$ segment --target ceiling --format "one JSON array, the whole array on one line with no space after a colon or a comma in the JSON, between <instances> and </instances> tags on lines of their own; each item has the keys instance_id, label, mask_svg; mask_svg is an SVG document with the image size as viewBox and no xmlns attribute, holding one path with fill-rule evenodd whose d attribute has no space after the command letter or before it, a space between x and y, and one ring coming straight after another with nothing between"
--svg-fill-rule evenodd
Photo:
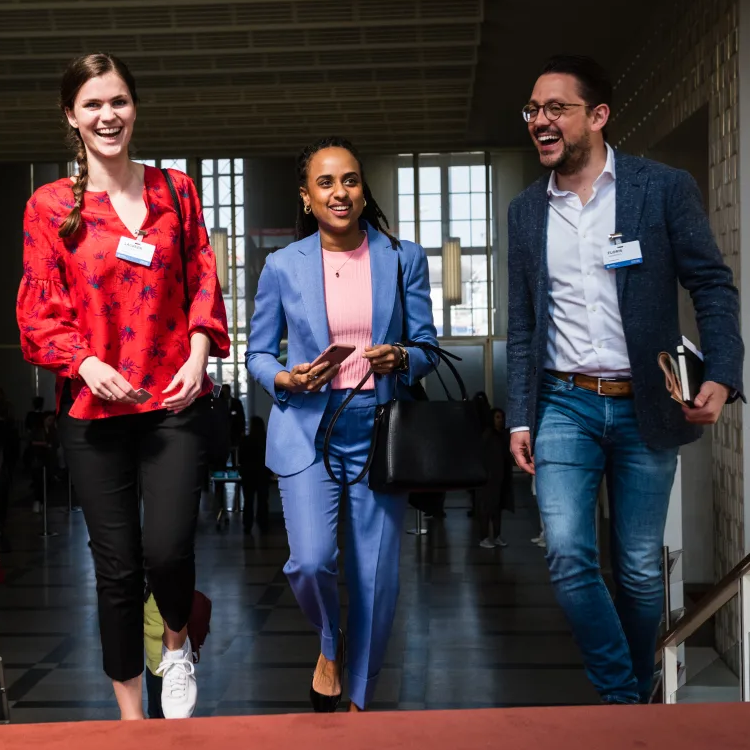
<instances>
[{"instance_id":1,"label":"ceiling","mask_svg":"<svg viewBox=\"0 0 750 750\"><path fill-rule=\"evenodd\" d=\"M79 53L107 50L125 59L136 78L141 102L135 143L139 156L293 153L309 139L337 132L348 136L364 151L442 150L462 141L466 134L483 11L483 0L349 0L335 3L316 0L59 0L0 0L0 159L64 158L61 119L56 103L58 83L68 61Z\"/></svg>"},{"instance_id":2,"label":"ceiling","mask_svg":"<svg viewBox=\"0 0 750 750\"><path fill-rule=\"evenodd\" d=\"M576 0L561 13L559 3L546 0L348 0L342 3L315 0L0 0L0 160L65 160L62 119L56 103L59 80L70 58L90 51L108 51L123 57L136 77L141 101L134 145L139 157L291 154L314 138L337 132L350 138L365 152L440 151L528 145L528 135L519 114L543 60L551 53L569 50L593 55L613 71L637 40L656 7L675 0L630 0L628 13L618 13L616 24L609 20L601 0Z\"/></svg>"}]
</instances>

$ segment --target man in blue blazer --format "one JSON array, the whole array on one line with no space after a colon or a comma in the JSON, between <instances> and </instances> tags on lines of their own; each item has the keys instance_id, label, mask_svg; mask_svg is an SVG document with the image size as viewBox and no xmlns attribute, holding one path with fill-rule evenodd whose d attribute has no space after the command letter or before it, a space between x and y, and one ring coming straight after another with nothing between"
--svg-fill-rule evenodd
<instances>
[{"instance_id":1,"label":"man in blue blazer","mask_svg":"<svg viewBox=\"0 0 750 750\"><path fill-rule=\"evenodd\" d=\"M605 140L612 88L600 67L588 58L561 56L548 61L522 114L543 166L553 171L515 198L509 209L508 423L512 430L511 448L519 466L536 477L537 496L545 528L549 566L556 595L569 620L589 676L605 703L646 702L651 692L657 635L662 613L661 547L679 446L698 439L703 425L716 423L725 403L742 395L743 346L739 332L737 291L713 238L696 183L690 175L655 162L615 152ZM657 359L662 350L674 352L679 341L678 282L691 292L705 361L705 379L692 408L670 399ZM612 568L618 590L614 604L600 574L595 521L598 488L607 475L612 525Z\"/></svg>"}]
</instances>

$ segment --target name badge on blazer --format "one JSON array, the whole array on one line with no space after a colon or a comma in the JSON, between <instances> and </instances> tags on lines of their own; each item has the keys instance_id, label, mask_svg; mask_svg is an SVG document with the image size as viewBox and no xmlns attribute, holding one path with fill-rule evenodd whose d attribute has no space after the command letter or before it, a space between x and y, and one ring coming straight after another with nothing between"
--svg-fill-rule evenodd
<instances>
[{"instance_id":1,"label":"name badge on blazer","mask_svg":"<svg viewBox=\"0 0 750 750\"><path fill-rule=\"evenodd\" d=\"M603 247L603 260L605 269L613 269L643 263L643 258L639 240L623 243L621 234L611 234L609 237L610 244Z\"/></svg>"}]
</instances>

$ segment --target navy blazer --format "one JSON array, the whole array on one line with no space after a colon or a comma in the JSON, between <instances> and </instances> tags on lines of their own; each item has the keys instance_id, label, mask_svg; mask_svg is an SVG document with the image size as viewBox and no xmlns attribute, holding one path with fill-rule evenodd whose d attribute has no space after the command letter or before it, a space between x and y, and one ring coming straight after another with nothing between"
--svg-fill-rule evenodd
<instances>
[{"instance_id":1,"label":"navy blazer","mask_svg":"<svg viewBox=\"0 0 750 750\"><path fill-rule=\"evenodd\" d=\"M274 381L279 371L314 360L330 343L325 296L320 235L316 233L268 256L259 280L246 355L246 365L252 377L267 391L274 401L268 427L266 462L268 467L280 476L288 476L302 471L314 462L316 455L315 440L330 394L329 383L316 393L307 392L293 393L276 389ZM437 345L436 331L433 323L427 259L423 247L403 240L399 249L394 250L389 239L370 225L364 224L367 230L370 258L372 293L372 339L374 345L409 340ZM403 388L396 392L398 380L411 386L429 373L433 366L424 351L415 347L409 347L409 370L405 373L374 377L377 402L382 404L394 397L408 397ZM288 350L286 368L278 360L281 338L287 329ZM398 271L399 261L402 269L406 308L405 320L398 288Z\"/></svg>"},{"instance_id":2,"label":"navy blazer","mask_svg":"<svg viewBox=\"0 0 750 750\"><path fill-rule=\"evenodd\" d=\"M701 347L705 357L705 379L721 383L741 395L744 350L739 327L739 295L713 237L696 181L686 172L649 160L615 152L616 194L616 231L623 234L623 242L639 239L644 263L616 269L617 293L632 374L636 414L642 438L651 448L660 449L690 443L699 437L702 429L685 421L681 407L669 397L657 359L661 350L674 351L681 335L678 316L678 282L690 292L696 314ZM529 426L535 437L537 404L547 350L549 311L547 249L548 200L547 191L549 178L545 175L513 200L509 209L509 318L507 347L508 369L508 427Z\"/></svg>"}]
</instances>

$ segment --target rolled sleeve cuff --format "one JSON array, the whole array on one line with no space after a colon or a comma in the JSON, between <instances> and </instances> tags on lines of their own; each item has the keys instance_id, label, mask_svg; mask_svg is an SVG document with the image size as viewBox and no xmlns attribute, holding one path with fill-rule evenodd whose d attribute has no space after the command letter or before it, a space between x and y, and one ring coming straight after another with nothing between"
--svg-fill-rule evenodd
<instances>
[{"instance_id":1,"label":"rolled sleeve cuff","mask_svg":"<svg viewBox=\"0 0 750 750\"><path fill-rule=\"evenodd\" d=\"M510 433L513 434L519 432L530 432L530 427L528 426L520 426L518 427L514 427L510 429Z\"/></svg>"}]
</instances>

